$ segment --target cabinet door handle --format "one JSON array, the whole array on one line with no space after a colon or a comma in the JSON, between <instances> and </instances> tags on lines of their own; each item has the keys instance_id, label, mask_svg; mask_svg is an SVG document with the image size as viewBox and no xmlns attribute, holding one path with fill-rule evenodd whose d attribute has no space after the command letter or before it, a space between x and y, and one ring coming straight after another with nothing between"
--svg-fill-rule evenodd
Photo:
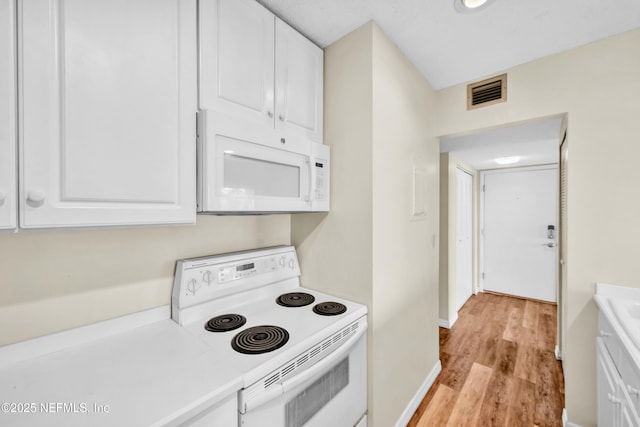
<instances>
[{"instance_id":1,"label":"cabinet door handle","mask_svg":"<svg viewBox=\"0 0 640 427\"><path fill-rule=\"evenodd\" d=\"M31 190L33 191L29 191L27 197L27 201L32 204L35 205L39 206L40 205L44 202L45 198L45 192L41 190Z\"/></svg>"},{"instance_id":2,"label":"cabinet door handle","mask_svg":"<svg viewBox=\"0 0 640 427\"><path fill-rule=\"evenodd\" d=\"M599 334L601 338L602 337L604 338L608 337L611 337L612 335L611 333L603 331L604 330L600 330Z\"/></svg>"},{"instance_id":3,"label":"cabinet door handle","mask_svg":"<svg viewBox=\"0 0 640 427\"><path fill-rule=\"evenodd\" d=\"M283 122L284 122L285 118L284 115L279 115L279 120Z\"/></svg>"},{"instance_id":4,"label":"cabinet door handle","mask_svg":"<svg viewBox=\"0 0 640 427\"><path fill-rule=\"evenodd\" d=\"M0 190L0 205L1 205L5 202L6 198L6 195L4 191Z\"/></svg>"},{"instance_id":5,"label":"cabinet door handle","mask_svg":"<svg viewBox=\"0 0 640 427\"><path fill-rule=\"evenodd\" d=\"M627 390L630 395L633 395L640 396L640 390L631 386L632 385L627 385Z\"/></svg>"},{"instance_id":6,"label":"cabinet door handle","mask_svg":"<svg viewBox=\"0 0 640 427\"><path fill-rule=\"evenodd\" d=\"M273 118L273 112L269 111L268 110L267 114L269 118Z\"/></svg>"},{"instance_id":7,"label":"cabinet door handle","mask_svg":"<svg viewBox=\"0 0 640 427\"><path fill-rule=\"evenodd\" d=\"M608 393L607 397L609 401L615 405L618 405L622 403L622 400L619 398L615 396L610 393Z\"/></svg>"}]
</instances>

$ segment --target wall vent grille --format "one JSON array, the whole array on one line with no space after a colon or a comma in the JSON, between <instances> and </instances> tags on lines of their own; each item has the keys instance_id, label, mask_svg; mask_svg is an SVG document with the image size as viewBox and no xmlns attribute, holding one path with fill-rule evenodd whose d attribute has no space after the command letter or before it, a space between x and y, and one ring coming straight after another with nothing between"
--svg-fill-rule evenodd
<instances>
[{"instance_id":1,"label":"wall vent grille","mask_svg":"<svg viewBox=\"0 0 640 427\"><path fill-rule=\"evenodd\" d=\"M507 74L503 74L498 76L467 85L467 109L469 110L488 106L507 101Z\"/></svg>"}]
</instances>

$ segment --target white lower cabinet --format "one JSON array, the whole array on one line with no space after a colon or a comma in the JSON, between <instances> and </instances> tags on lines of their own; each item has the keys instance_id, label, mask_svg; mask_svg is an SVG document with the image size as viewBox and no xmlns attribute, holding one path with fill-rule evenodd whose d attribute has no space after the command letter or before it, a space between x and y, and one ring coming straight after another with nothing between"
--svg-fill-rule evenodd
<instances>
[{"instance_id":1,"label":"white lower cabinet","mask_svg":"<svg viewBox=\"0 0 640 427\"><path fill-rule=\"evenodd\" d=\"M195 167L197 88L196 0L18 0L20 142L19 147L20 227L27 228L195 223L196 201Z\"/></svg>"},{"instance_id":2,"label":"white lower cabinet","mask_svg":"<svg viewBox=\"0 0 640 427\"><path fill-rule=\"evenodd\" d=\"M636 427L640 426L640 419L634 406L634 402L628 392L629 387L623 379L621 375L621 370L619 353L612 356L608 349L605 339L601 336L596 339L597 353L597 400L598 422L598 426L625 427ZM605 338L612 338L609 334Z\"/></svg>"}]
</instances>

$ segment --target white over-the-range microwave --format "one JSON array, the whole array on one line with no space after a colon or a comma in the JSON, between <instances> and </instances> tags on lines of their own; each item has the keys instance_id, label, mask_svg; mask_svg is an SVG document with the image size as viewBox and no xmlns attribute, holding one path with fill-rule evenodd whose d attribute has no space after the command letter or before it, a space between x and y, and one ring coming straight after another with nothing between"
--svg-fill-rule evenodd
<instances>
[{"instance_id":1,"label":"white over-the-range microwave","mask_svg":"<svg viewBox=\"0 0 640 427\"><path fill-rule=\"evenodd\" d=\"M287 137L264 131L257 127L247 126L213 113L201 111L198 116L198 212L217 214L246 214L294 212L320 212L329 210L330 190L330 150L328 146L310 141L304 138Z\"/></svg>"}]
</instances>

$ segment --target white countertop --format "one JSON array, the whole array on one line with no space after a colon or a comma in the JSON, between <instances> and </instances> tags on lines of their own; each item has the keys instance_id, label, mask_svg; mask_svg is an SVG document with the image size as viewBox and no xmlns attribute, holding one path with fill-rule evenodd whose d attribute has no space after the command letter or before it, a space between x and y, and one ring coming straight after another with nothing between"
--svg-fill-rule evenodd
<instances>
[{"instance_id":1,"label":"white countertop","mask_svg":"<svg viewBox=\"0 0 640 427\"><path fill-rule=\"evenodd\" d=\"M236 392L242 385L242 373L234 367L220 366L219 357L205 344L188 333L169 318L138 326L131 330L73 345L18 362L7 362L0 347L0 425L23 426L126 426L177 425ZM15 347L32 348L33 343L19 343L9 347Z\"/></svg>"},{"instance_id":2,"label":"white countertop","mask_svg":"<svg viewBox=\"0 0 640 427\"><path fill-rule=\"evenodd\" d=\"M636 370L640 372L640 349L628 332L628 329L634 327L634 325L623 324L621 320L626 318L616 313L615 307L620 305L620 302L640 304L640 288L633 288L607 284L597 283L594 299L602 315L604 315L614 329L616 334L619 338L624 350L635 365Z\"/></svg>"}]
</instances>

